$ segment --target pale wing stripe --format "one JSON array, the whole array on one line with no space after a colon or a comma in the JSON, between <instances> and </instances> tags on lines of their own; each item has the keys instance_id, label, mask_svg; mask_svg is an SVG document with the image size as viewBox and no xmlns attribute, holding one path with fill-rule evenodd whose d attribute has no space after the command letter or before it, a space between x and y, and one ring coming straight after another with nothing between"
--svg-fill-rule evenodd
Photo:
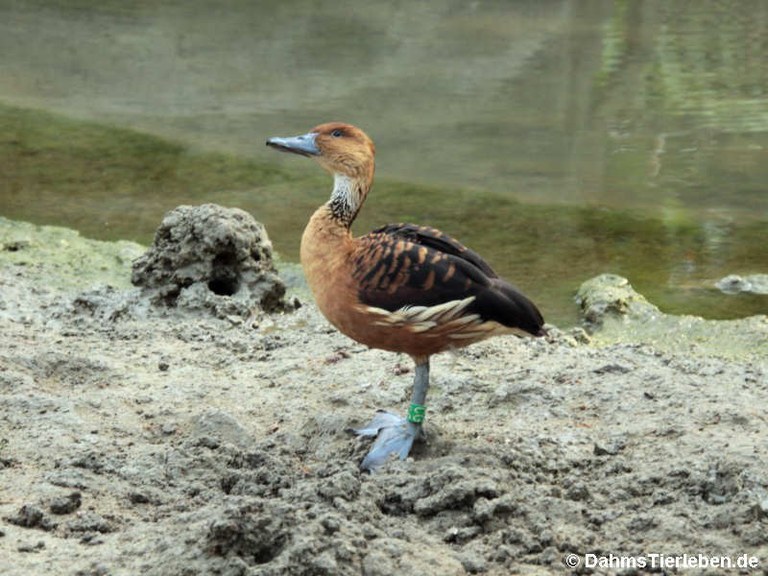
<instances>
[{"instance_id":1,"label":"pale wing stripe","mask_svg":"<svg viewBox=\"0 0 768 576\"><path fill-rule=\"evenodd\" d=\"M392 312L376 307L365 307L368 313L378 316L380 318L373 324L381 326L402 326L406 325L416 327L418 331L424 331L442 324L457 322L461 324L472 322L480 317L475 313L465 317L461 316L462 312L475 300L474 296L461 300L455 300L431 307L419 306L404 307L396 311Z\"/></svg>"},{"instance_id":2,"label":"pale wing stripe","mask_svg":"<svg viewBox=\"0 0 768 576\"><path fill-rule=\"evenodd\" d=\"M407 315L417 322L432 320L439 318L440 320L447 321L457 317L475 300L474 296L461 300L457 300L446 302L442 304L428 307L422 306L405 307L396 311Z\"/></svg>"}]
</instances>

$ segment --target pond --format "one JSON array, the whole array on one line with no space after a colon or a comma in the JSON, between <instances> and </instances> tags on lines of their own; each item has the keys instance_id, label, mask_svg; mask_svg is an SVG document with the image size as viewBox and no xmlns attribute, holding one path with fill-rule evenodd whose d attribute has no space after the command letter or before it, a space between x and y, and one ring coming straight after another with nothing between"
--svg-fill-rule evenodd
<instances>
[{"instance_id":1,"label":"pond","mask_svg":"<svg viewBox=\"0 0 768 576\"><path fill-rule=\"evenodd\" d=\"M165 210L182 203L214 202L244 207L267 225L277 250L287 259L296 259L301 230L313 206L325 200L331 183L307 160L275 154L262 144L267 136L298 134L325 120L344 120L364 127L377 144L377 183L355 231L393 221L413 221L443 228L485 256L496 268L540 304L549 321L567 326L577 318L572 296L579 283L602 271L622 274L665 311L725 319L768 311L768 296L721 294L713 285L723 275L768 273L768 2L536 1L313 2L308 0L271 2L31 0L0 5L0 103L6 104L0 214L36 222L71 226L94 238L129 238L147 242ZM94 146L95 163L78 163L46 161L46 144L11 117L24 115L18 108L45 110L179 141L177 156L159 155L157 145L132 144L132 173L117 147ZM220 155L207 175L174 164L208 152ZM222 174L242 159L261 167L230 178ZM65 150L70 137L57 126L58 150ZM193 176L165 185L185 169ZM116 171L136 185L116 184ZM38 163L20 174L30 156ZM115 141L134 138L116 130Z\"/></svg>"}]
</instances>

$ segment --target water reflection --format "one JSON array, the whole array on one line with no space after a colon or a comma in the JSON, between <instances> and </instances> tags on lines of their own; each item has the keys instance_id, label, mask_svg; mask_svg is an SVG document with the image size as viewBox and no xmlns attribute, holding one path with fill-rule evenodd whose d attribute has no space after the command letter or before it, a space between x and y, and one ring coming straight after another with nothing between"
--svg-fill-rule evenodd
<instances>
[{"instance_id":1,"label":"water reflection","mask_svg":"<svg viewBox=\"0 0 768 576\"><path fill-rule=\"evenodd\" d=\"M33 0L0 5L0 100L105 121L179 139L198 149L233 152L263 163L277 163L301 177L314 173L310 164L272 155L261 145L266 135L299 132L324 119L342 119L362 125L377 140L379 181L360 227L392 220L414 220L444 227L483 253L532 294L543 292L551 317L572 317L569 292L588 275L608 270L625 274L642 290L672 310L724 317L767 310L764 299L726 298L705 288L724 274L765 272L768 267L768 67L768 4L759 0L738 2L564 1L374 3L293 1L216 3L201 0L152 2ZM310 177L277 199L267 183L253 181L248 190L157 193L145 184L117 195L106 186L99 192L99 174L90 172L80 177L95 182L84 199L70 186L71 212L52 186L36 192L58 209L47 215L44 202L23 202L23 195L0 183L0 199L16 217L75 225L96 236L119 234L146 239L166 205L212 200L240 204L268 222L281 252L293 258L306 210L325 195L326 182ZM102 229L108 216L112 229Z\"/></svg>"}]
</instances>

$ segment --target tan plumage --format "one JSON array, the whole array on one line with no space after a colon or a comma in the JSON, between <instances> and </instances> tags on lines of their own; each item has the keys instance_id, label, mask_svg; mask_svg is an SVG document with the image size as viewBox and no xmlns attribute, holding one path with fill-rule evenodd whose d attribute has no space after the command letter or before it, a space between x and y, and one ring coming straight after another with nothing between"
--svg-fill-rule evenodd
<instances>
[{"instance_id":1,"label":"tan plumage","mask_svg":"<svg viewBox=\"0 0 768 576\"><path fill-rule=\"evenodd\" d=\"M482 258L449 236L433 228L406 224L387 225L357 239L351 235L350 228L373 183L375 147L369 137L357 127L340 123L318 125L306 135L290 138L271 138L266 144L278 149L312 157L335 177L331 199L312 215L302 237L301 259L306 277L320 310L333 325L352 339L371 347L410 354L418 366L427 365L430 355L452 348L461 347L498 334L511 333L538 335L543 334L543 319L534 304L512 286L500 278Z\"/></svg>"}]
</instances>

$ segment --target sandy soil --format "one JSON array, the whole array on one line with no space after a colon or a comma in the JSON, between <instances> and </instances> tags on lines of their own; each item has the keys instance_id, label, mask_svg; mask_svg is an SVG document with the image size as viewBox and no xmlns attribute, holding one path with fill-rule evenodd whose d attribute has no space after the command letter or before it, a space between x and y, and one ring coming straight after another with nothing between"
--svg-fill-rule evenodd
<instances>
[{"instance_id":1,"label":"sandy soil","mask_svg":"<svg viewBox=\"0 0 768 576\"><path fill-rule=\"evenodd\" d=\"M294 312L241 316L194 309L125 306L141 301L141 292L129 285L131 261L144 250L129 243L110 244L83 240L73 232L0 221L0 570L1 574L336 575L566 574L575 553L577 573L659 573L665 561L667 573L702 574L736 573L740 570L691 568L691 558L718 556L749 565L741 573L768 574L768 373L765 317L751 319L737 328L758 345L744 358L707 349L676 351L631 337L608 345L579 331L555 331L551 341L500 338L433 359L427 440L407 462L393 462L375 476L361 474L357 468L368 444L345 431L371 417L377 408L404 410L413 378L409 359L361 347L331 329L300 289L292 288L303 305ZM591 567L601 557L612 566Z\"/></svg>"}]
</instances>

